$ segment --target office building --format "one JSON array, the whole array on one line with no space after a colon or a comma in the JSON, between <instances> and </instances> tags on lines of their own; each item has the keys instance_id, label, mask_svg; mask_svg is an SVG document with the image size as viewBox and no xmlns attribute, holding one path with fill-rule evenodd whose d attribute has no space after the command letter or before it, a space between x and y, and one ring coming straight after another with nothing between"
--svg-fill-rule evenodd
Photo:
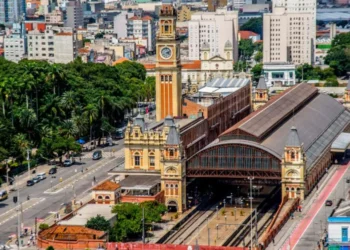
<instances>
[{"instance_id":1,"label":"office building","mask_svg":"<svg viewBox=\"0 0 350 250\"><path fill-rule=\"evenodd\" d=\"M264 26L263 30L264 36L264 40L263 59L264 63L275 62L292 62L296 65L304 64L305 63L312 64L314 60L313 59L314 43L315 39L312 22L313 18L313 13L287 13L283 7L275 7L273 13L268 14L264 14Z\"/></svg>"},{"instance_id":2,"label":"office building","mask_svg":"<svg viewBox=\"0 0 350 250\"><path fill-rule=\"evenodd\" d=\"M26 39L24 33L23 35L21 24L17 23L14 23L12 28L4 38L5 59L10 60L8 61L18 62L24 58L26 54Z\"/></svg>"},{"instance_id":3,"label":"office building","mask_svg":"<svg viewBox=\"0 0 350 250\"><path fill-rule=\"evenodd\" d=\"M62 11L58 8L56 8L56 9L52 11L52 12L45 15L45 22L51 24L58 24L63 23L63 15Z\"/></svg>"},{"instance_id":4,"label":"office building","mask_svg":"<svg viewBox=\"0 0 350 250\"><path fill-rule=\"evenodd\" d=\"M26 1L24 0L1 0L0 3L0 24L12 24L16 22L19 22L25 18L26 10Z\"/></svg>"},{"instance_id":5,"label":"office building","mask_svg":"<svg viewBox=\"0 0 350 250\"><path fill-rule=\"evenodd\" d=\"M76 28L83 27L84 24L83 19L83 9L80 0L69 0L66 5L66 12L67 18L65 26L67 27Z\"/></svg>"},{"instance_id":6,"label":"office building","mask_svg":"<svg viewBox=\"0 0 350 250\"><path fill-rule=\"evenodd\" d=\"M271 62L292 62L297 65L305 63L313 64L314 60L314 55L316 36L316 0L277 0L273 2L273 9L272 13L264 14L264 26L263 30L264 36L264 63Z\"/></svg>"},{"instance_id":7,"label":"office building","mask_svg":"<svg viewBox=\"0 0 350 250\"><path fill-rule=\"evenodd\" d=\"M209 52L208 59L218 55L225 58L225 46L228 42L232 45L233 55L233 60L236 61L238 56L238 29L239 31L238 22L238 11L228 11L224 9L220 9L215 12L198 12L193 14L189 23L189 60L197 60L204 59L200 57L203 45L209 46Z\"/></svg>"},{"instance_id":8,"label":"office building","mask_svg":"<svg viewBox=\"0 0 350 250\"><path fill-rule=\"evenodd\" d=\"M155 51L156 37L156 28L155 23L152 17L148 16L141 17L139 16L134 16L130 18L129 18L127 22L127 37L142 38L147 38L147 50L150 51Z\"/></svg>"}]
</instances>

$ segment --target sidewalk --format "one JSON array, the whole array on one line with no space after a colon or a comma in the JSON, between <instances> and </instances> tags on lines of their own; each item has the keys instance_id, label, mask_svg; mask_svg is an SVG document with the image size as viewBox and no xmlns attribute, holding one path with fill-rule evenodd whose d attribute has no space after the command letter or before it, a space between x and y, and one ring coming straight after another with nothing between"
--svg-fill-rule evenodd
<instances>
[{"instance_id":1,"label":"sidewalk","mask_svg":"<svg viewBox=\"0 0 350 250\"><path fill-rule=\"evenodd\" d=\"M313 189L313 190L310 195L306 198L302 204L303 210L302 208L302 212L299 212L295 211L294 214L294 218L292 221L291 219L287 221L287 222L281 229L274 239L275 243L273 245L272 243L265 249L270 250L275 250L282 249L282 246L287 243L289 237L309 211L312 205L317 197L318 194L316 189ZM322 190L325 186L327 183L336 172L338 165L334 165L327 174L323 176L319 183L319 189Z\"/></svg>"}]
</instances>

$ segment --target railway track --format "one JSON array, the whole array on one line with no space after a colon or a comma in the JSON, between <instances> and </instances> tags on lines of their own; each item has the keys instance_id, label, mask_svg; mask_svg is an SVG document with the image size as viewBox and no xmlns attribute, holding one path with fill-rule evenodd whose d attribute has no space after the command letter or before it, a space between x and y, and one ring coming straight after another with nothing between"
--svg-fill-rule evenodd
<instances>
[{"instance_id":1,"label":"railway track","mask_svg":"<svg viewBox=\"0 0 350 250\"><path fill-rule=\"evenodd\" d=\"M253 223L254 239L259 239L259 237L264 231L267 226L271 221L275 212L277 211L279 203L280 197L280 187L273 190L270 198L266 199L257 209L253 211L253 214L249 216L235 232L231 236L224 244L224 246L238 246L241 244L245 246L250 246L250 236L249 238L251 227L251 223ZM248 235L248 241L245 240Z\"/></svg>"},{"instance_id":2,"label":"railway track","mask_svg":"<svg viewBox=\"0 0 350 250\"><path fill-rule=\"evenodd\" d=\"M204 206L199 210L183 224L172 234L164 241L164 243L169 244L181 244L189 238L196 230L199 227L204 223L206 222L208 215L209 217L216 211L212 208L215 203L216 202L212 202L208 205Z\"/></svg>"}]
</instances>

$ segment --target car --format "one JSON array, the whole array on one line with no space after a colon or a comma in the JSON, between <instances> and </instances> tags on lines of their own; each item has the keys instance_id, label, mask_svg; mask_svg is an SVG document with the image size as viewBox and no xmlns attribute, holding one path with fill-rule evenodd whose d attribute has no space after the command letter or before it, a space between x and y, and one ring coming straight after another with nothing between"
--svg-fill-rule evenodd
<instances>
[{"instance_id":1,"label":"car","mask_svg":"<svg viewBox=\"0 0 350 250\"><path fill-rule=\"evenodd\" d=\"M44 172L40 173L37 175L37 179L38 177L41 181L42 180L46 179L46 173Z\"/></svg>"},{"instance_id":2,"label":"car","mask_svg":"<svg viewBox=\"0 0 350 250\"><path fill-rule=\"evenodd\" d=\"M66 159L63 164L65 167L69 167L73 165L74 163L75 162L71 159Z\"/></svg>"},{"instance_id":3,"label":"car","mask_svg":"<svg viewBox=\"0 0 350 250\"><path fill-rule=\"evenodd\" d=\"M41 179L37 176L32 179L32 180L34 183L38 183Z\"/></svg>"},{"instance_id":4,"label":"car","mask_svg":"<svg viewBox=\"0 0 350 250\"><path fill-rule=\"evenodd\" d=\"M52 175L57 173L57 169L58 168L54 167L49 170L49 174Z\"/></svg>"},{"instance_id":5,"label":"car","mask_svg":"<svg viewBox=\"0 0 350 250\"><path fill-rule=\"evenodd\" d=\"M27 186L33 186L35 184L33 180L28 180L27 182Z\"/></svg>"},{"instance_id":6,"label":"car","mask_svg":"<svg viewBox=\"0 0 350 250\"><path fill-rule=\"evenodd\" d=\"M325 205L328 206L332 206L333 204L332 200L326 200Z\"/></svg>"},{"instance_id":7,"label":"car","mask_svg":"<svg viewBox=\"0 0 350 250\"><path fill-rule=\"evenodd\" d=\"M94 152L93 155L93 160L97 160L102 158L102 151L100 150L98 150Z\"/></svg>"}]
</instances>

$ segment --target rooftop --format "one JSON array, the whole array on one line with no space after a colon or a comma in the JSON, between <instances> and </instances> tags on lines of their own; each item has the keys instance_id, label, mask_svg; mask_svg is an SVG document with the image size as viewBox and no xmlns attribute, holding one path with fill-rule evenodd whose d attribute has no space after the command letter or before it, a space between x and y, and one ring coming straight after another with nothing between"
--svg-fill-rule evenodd
<instances>
[{"instance_id":1,"label":"rooftop","mask_svg":"<svg viewBox=\"0 0 350 250\"><path fill-rule=\"evenodd\" d=\"M120 186L118 183L113 182L109 180L106 180L106 181L94 187L93 190L98 191L114 191L121 187Z\"/></svg>"},{"instance_id":2,"label":"rooftop","mask_svg":"<svg viewBox=\"0 0 350 250\"><path fill-rule=\"evenodd\" d=\"M243 30L241 31L239 31L240 40L241 39L250 39L250 37L254 36L258 36L258 34L251 31L247 31Z\"/></svg>"},{"instance_id":3,"label":"rooftop","mask_svg":"<svg viewBox=\"0 0 350 250\"><path fill-rule=\"evenodd\" d=\"M100 239L106 234L102 231L100 231L87 228L83 226L75 226L59 225L55 225L46 230L42 231L39 233L41 237L43 237L48 240L67 241L87 240L96 239Z\"/></svg>"},{"instance_id":4,"label":"rooftop","mask_svg":"<svg viewBox=\"0 0 350 250\"><path fill-rule=\"evenodd\" d=\"M311 167L316 160L322 155L324 150L328 147L350 122L350 112L334 99L326 94L318 93L317 88L307 84L298 84L277 96L260 109L254 112L230 128L220 135L220 139L223 144L225 140L231 140L234 138L241 138L247 141L253 142L268 151L271 151L281 159L287 140L287 136L294 125L298 130L298 135L306 153L307 167ZM293 138L293 145L296 143ZM244 139L241 135L245 135Z\"/></svg>"},{"instance_id":5,"label":"rooftop","mask_svg":"<svg viewBox=\"0 0 350 250\"><path fill-rule=\"evenodd\" d=\"M113 205L105 204L87 204L78 210L74 216L67 220L62 220L58 222L59 225L80 226L84 226L90 218L95 217L98 215L104 216L106 220L110 220L116 215L111 212L112 210Z\"/></svg>"},{"instance_id":6,"label":"rooftop","mask_svg":"<svg viewBox=\"0 0 350 250\"><path fill-rule=\"evenodd\" d=\"M151 176L135 175L131 175L126 178L119 183L120 184L123 190L146 190L150 189L159 184L160 184L161 180L160 181L160 176L155 176L149 175Z\"/></svg>"}]
</instances>

